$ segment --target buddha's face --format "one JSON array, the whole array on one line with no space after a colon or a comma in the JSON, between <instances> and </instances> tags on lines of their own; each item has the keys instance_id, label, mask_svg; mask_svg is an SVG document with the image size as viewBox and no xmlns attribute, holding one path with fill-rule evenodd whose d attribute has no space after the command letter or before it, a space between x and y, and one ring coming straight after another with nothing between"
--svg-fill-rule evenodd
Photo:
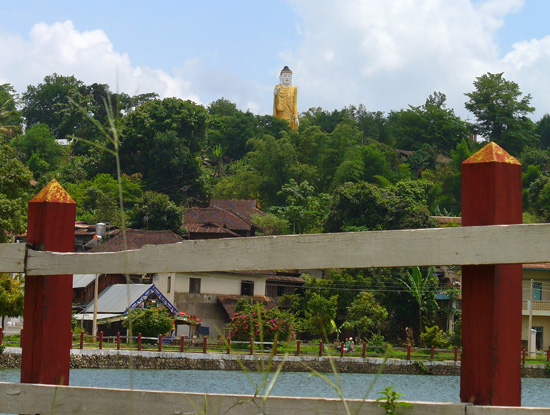
<instances>
[{"instance_id":1,"label":"buddha's face","mask_svg":"<svg viewBox=\"0 0 550 415\"><path fill-rule=\"evenodd\" d=\"M287 87L291 85L292 83L292 74L288 72L283 72L280 76L280 82L283 86Z\"/></svg>"}]
</instances>

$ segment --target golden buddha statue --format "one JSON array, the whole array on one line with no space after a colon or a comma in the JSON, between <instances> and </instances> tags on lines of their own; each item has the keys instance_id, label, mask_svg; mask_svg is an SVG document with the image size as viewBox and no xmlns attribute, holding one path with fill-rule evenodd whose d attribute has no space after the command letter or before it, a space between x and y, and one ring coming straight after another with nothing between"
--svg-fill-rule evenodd
<instances>
[{"instance_id":1,"label":"golden buddha statue","mask_svg":"<svg viewBox=\"0 0 550 415\"><path fill-rule=\"evenodd\" d=\"M297 87L292 85L292 72L287 65L282 70L279 79L281 83L275 86L274 94L273 115L277 118L288 120L292 128L297 128L299 124L297 109Z\"/></svg>"}]
</instances>

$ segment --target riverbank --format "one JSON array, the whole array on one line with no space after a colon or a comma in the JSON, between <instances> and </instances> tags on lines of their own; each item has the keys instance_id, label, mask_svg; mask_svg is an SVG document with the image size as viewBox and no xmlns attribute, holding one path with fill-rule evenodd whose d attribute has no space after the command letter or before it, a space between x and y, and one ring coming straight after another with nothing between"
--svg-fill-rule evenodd
<instances>
[{"instance_id":1,"label":"riverbank","mask_svg":"<svg viewBox=\"0 0 550 415\"><path fill-rule=\"evenodd\" d=\"M78 369L159 369L194 370L240 370L245 369L251 371L265 370L269 362L269 356L263 355L208 353L192 353L120 350L105 349L101 350L93 349L72 349L71 354L71 368ZM382 373L389 374L450 375L456 376L460 375L460 362L448 361L410 361L395 359L372 358L328 356L319 357L311 356L276 355L272 359L272 368L278 367L282 363L282 370L288 372L308 372L312 370L327 373L333 371L333 367L340 373L377 373L382 367ZM21 349L16 347L6 347L4 353L0 355L0 368L19 368L21 363ZM543 364L526 364L522 371L522 377L550 377Z\"/></svg>"}]
</instances>

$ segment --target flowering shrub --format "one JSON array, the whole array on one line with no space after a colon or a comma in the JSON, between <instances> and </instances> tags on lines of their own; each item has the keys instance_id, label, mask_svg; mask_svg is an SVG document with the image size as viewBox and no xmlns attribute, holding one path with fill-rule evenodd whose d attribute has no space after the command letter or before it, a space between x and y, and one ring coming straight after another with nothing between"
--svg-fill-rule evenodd
<instances>
[{"instance_id":1,"label":"flowering shrub","mask_svg":"<svg viewBox=\"0 0 550 415\"><path fill-rule=\"evenodd\" d=\"M279 309L266 310L263 303L251 303L245 300L240 300L237 304L233 318L231 323L230 336L232 340L243 341L248 341L252 339L263 341L273 341L278 334L278 340L287 340L291 331L291 325L289 316L285 313L278 310Z\"/></svg>"}]
</instances>

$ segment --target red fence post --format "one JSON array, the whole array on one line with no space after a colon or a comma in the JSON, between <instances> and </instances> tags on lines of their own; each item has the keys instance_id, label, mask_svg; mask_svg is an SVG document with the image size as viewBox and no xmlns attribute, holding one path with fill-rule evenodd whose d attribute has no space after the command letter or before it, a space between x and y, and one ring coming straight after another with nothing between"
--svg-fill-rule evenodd
<instances>
[{"instance_id":1,"label":"red fence post","mask_svg":"<svg viewBox=\"0 0 550 415\"><path fill-rule=\"evenodd\" d=\"M344 344L346 344L342 341L341 340L340 347L340 357L343 357L344 353Z\"/></svg>"},{"instance_id":2,"label":"red fence post","mask_svg":"<svg viewBox=\"0 0 550 415\"><path fill-rule=\"evenodd\" d=\"M207 338L208 337L204 336L203 341L203 353L207 353Z\"/></svg>"},{"instance_id":3,"label":"red fence post","mask_svg":"<svg viewBox=\"0 0 550 415\"><path fill-rule=\"evenodd\" d=\"M228 337L227 340L227 354L231 354L231 338Z\"/></svg>"},{"instance_id":4,"label":"red fence post","mask_svg":"<svg viewBox=\"0 0 550 415\"><path fill-rule=\"evenodd\" d=\"M463 348L461 370L461 401L482 405L521 406L521 367L510 363L517 359L517 351L521 344L522 294L522 264L492 265L462 266L462 336ZM522 223L522 187L521 164L497 145L491 142L462 163L462 226L474 226Z\"/></svg>"},{"instance_id":5,"label":"red fence post","mask_svg":"<svg viewBox=\"0 0 550 415\"><path fill-rule=\"evenodd\" d=\"M70 353L72 342L71 330L72 316L72 275L27 276L25 282L24 305L24 315L25 329L21 340L22 346L21 383L61 384L69 385ZM76 204L65 190L61 187L57 181L53 180L40 191L28 204L27 242L32 249L61 252L74 252L74 233Z\"/></svg>"},{"instance_id":6,"label":"red fence post","mask_svg":"<svg viewBox=\"0 0 550 415\"><path fill-rule=\"evenodd\" d=\"M116 340L117 346L117 350L120 350L121 345L121 341L120 332L117 332Z\"/></svg>"},{"instance_id":7,"label":"red fence post","mask_svg":"<svg viewBox=\"0 0 550 415\"><path fill-rule=\"evenodd\" d=\"M273 343L273 351L274 355L277 355L277 349L278 343L276 339L275 339Z\"/></svg>"},{"instance_id":8,"label":"red fence post","mask_svg":"<svg viewBox=\"0 0 550 415\"><path fill-rule=\"evenodd\" d=\"M183 352L185 351L185 336L181 335L180 340L180 351Z\"/></svg>"},{"instance_id":9,"label":"red fence post","mask_svg":"<svg viewBox=\"0 0 550 415\"><path fill-rule=\"evenodd\" d=\"M159 335L158 338L158 350L159 352L162 351L162 335Z\"/></svg>"},{"instance_id":10,"label":"red fence post","mask_svg":"<svg viewBox=\"0 0 550 415\"><path fill-rule=\"evenodd\" d=\"M80 335L80 349L83 349L84 347L84 332L81 332Z\"/></svg>"},{"instance_id":11,"label":"red fence post","mask_svg":"<svg viewBox=\"0 0 550 415\"><path fill-rule=\"evenodd\" d=\"M363 342L362 345L362 358L366 358L366 342Z\"/></svg>"},{"instance_id":12,"label":"red fence post","mask_svg":"<svg viewBox=\"0 0 550 415\"><path fill-rule=\"evenodd\" d=\"M550 346L546 353L547 355L547 362L550 362ZM1 337L0 339L0 345L1 343Z\"/></svg>"},{"instance_id":13,"label":"red fence post","mask_svg":"<svg viewBox=\"0 0 550 415\"><path fill-rule=\"evenodd\" d=\"M407 361L410 361L411 359L411 345L407 345Z\"/></svg>"},{"instance_id":14,"label":"red fence post","mask_svg":"<svg viewBox=\"0 0 550 415\"><path fill-rule=\"evenodd\" d=\"M142 334L140 333L138 333L138 339L137 343L138 351L141 351L142 349Z\"/></svg>"},{"instance_id":15,"label":"red fence post","mask_svg":"<svg viewBox=\"0 0 550 415\"><path fill-rule=\"evenodd\" d=\"M297 340L297 344L296 355L299 356L300 354L300 352L301 340Z\"/></svg>"},{"instance_id":16,"label":"red fence post","mask_svg":"<svg viewBox=\"0 0 550 415\"><path fill-rule=\"evenodd\" d=\"M321 357L323 354L323 342L324 341L320 340L319 347L319 356Z\"/></svg>"},{"instance_id":17,"label":"red fence post","mask_svg":"<svg viewBox=\"0 0 550 415\"><path fill-rule=\"evenodd\" d=\"M99 349L103 349L103 331L100 331L99 334Z\"/></svg>"},{"instance_id":18,"label":"red fence post","mask_svg":"<svg viewBox=\"0 0 550 415\"><path fill-rule=\"evenodd\" d=\"M3 329L4 328L0 327L0 345L2 345L3 339Z\"/></svg>"}]
</instances>

